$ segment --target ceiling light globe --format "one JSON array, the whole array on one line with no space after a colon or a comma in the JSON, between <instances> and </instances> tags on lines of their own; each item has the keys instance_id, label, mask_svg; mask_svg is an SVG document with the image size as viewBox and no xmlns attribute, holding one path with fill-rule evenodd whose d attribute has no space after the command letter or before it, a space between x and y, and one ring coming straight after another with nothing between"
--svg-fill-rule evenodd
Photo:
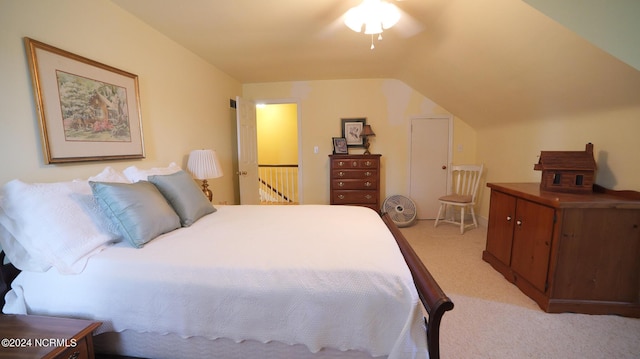
<instances>
[{"instance_id":1,"label":"ceiling light globe","mask_svg":"<svg viewBox=\"0 0 640 359\"><path fill-rule=\"evenodd\" d=\"M395 5L379 0L365 0L359 5L350 9L345 13L344 20L346 26L356 32L362 32L364 27L364 34L378 34L382 33L383 29L387 29L393 26L399 21L401 14L399 10Z\"/></svg>"}]
</instances>

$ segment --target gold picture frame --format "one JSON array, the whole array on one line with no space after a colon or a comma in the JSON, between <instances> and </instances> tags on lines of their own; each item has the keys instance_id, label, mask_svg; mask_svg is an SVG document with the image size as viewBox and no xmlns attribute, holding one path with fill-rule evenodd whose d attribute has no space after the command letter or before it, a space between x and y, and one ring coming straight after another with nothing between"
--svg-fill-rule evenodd
<instances>
[{"instance_id":1,"label":"gold picture frame","mask_svg":"<svg viewBox=\"0 0 640 359\"><path fill-rule=\"evenodd\" d=\"M83 57L30 38L25 36L24 40L31 73L34 96L38 113L45 160L47 164L72 162L145 158L140 108L138 76Z\"/></svg>"}]
</instances>

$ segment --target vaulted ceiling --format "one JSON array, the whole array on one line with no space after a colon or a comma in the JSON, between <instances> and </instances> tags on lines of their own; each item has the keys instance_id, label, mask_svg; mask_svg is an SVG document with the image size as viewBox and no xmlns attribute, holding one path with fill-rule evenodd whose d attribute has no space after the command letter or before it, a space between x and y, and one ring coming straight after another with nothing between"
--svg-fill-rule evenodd
<instances>
[{"instance_id":1,"label":"vaulted ceiling","mask_svg":"<svg viewBox=\"0 0 640 359\"><path fill-rule=\"evenodd\" d=\"M351 30L342 24L341 15L356 4L361 0L111 0L116 4L242 83L335 79L392 78L401 80L474 127L557 116L584 111L598 111L640 105L640 71L604 51L520 0L392 0L406 15L396 27L385 31L381 41ZM373 40L376 49L369 49Z\"/></svg>"}]
</instances>

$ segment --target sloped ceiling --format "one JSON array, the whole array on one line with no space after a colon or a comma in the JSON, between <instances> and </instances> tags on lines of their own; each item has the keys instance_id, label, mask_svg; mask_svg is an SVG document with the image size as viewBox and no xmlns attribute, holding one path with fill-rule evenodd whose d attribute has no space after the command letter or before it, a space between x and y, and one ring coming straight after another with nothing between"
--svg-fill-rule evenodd
<instances>
[{"instance_id":1,"label":"sloped ceiling","mask_svg":"<svg viewBox=\"0 0 640 359\"><path fill-rule=\"evenodd\" d=\"M640 14L640 1L630 0L611 2L599 0L523 0L534 7L599 47L640 71L640 23L637 18Z\"/></svg>"},{"instance_id":2,"label":"sloped ceiling","mask_svg":"<svg viewBox=\"0 0 640 359\"><path fill-rule=\"evenodd\" d=\"M353 32L341 23L341 15L361 0L321 0L310 1L276 0L111 0L116 4L241 82L248 83L334 79L385 78L400 79L474 127L490 126L509 121L523 121L640 105L640 71L607 53L520 0L412 0L394 1L408 16L398 26L386 31L382 41L373 40L376 47L370 51L371 37Z\"/></svg>"}]
</instances>

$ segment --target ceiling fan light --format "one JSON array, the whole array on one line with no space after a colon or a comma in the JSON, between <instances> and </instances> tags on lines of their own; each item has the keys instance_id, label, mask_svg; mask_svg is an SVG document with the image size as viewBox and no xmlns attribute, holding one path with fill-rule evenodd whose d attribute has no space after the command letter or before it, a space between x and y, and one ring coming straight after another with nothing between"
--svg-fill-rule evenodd
<instances>
[{"instance_id":1,"label":"ceiling fan light","mask_svg":"<svg viewBox=\"0 0 640 359\"><path fill-rule=\"evenodd\" d=\"M380 16L383 28L386 29L390 28L396 24L397 24L400 19L401 15L399 9L395 5L387 3L380 3L381 9Z\"/></svg>"},{"instance_id":2,"label":"ceiling fan light","mask_svg":"<svg viewBox=\"0 0 640 359\"><path fill-rule=\"evenodd\" d=\"M382 24L378 21L370 21L365 23L365 34L378 34L382 32L383 31L382 26Z\"/></svg>"},{"instance_id":3,"label":"ceiling fan light","mask_svg":"<svg viewBox=\"0 0 640 359\"><path fill-rule=\"evenodd\" d=\"M361 4L348 10L345 14L344 21L346 26L356 32L361 32L364 25L364 30L365 34L377 34L382 33L383 29L387 29L395 25L399 20L401 16L399 9L395 5L379 0L364 0Z\"/></svg>"},{"instance_id":4,"label":"ceiling fan light","mask_svg":"<svg viewBox=\"0 0 640 359\"><path fill-rule=\"evenodd\" d=\"M345 14L344 21L345 25L351 29L356 32L361 32L364 23L363 18L362 9L358 6L348 10Z\"/></svg>"}]
</instances>

